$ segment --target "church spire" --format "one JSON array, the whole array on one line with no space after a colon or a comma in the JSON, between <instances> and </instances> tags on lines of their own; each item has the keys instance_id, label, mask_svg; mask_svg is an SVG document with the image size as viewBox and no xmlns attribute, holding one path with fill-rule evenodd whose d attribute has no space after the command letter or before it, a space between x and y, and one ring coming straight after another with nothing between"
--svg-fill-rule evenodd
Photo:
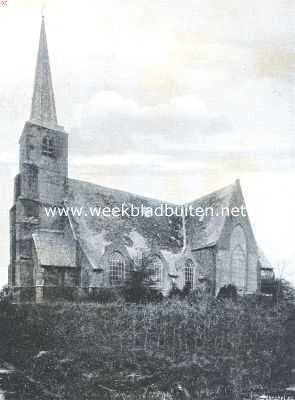
<instances>
[{"instance_id":1,"label":"church spire","mask_svg":"<svg viewBox=\"0 0 295 400\"><path fill-rule=\"evenodd\" d=\"M55 128L58 127L57 120L54 96L51 74L48 51L45 27L44 16L42 16L42 21L40 35L38 54L35 75L34 89L33 94L31 110L30 121L42 125Z\"/></svg>"}]
</instances>

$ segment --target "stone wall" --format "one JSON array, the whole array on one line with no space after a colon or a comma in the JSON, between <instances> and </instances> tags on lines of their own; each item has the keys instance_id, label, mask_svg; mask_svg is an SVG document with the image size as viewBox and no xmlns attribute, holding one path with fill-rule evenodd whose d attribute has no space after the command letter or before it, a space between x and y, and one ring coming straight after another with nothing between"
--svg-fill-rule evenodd
<instances>
[{"instance_id":1,"label":"stone wall","mask_svg":"<svg viewBox=\"0 0 295 400\"><path fill-rule=\"evenodd\" d=\"M220 239L217 245L216 268L216 294L221 287L229 283L236 284L243 293L253 293L259 290L258 269L258 255L256 241L251 226L250 221L248 216L228 216L225 220L225 222ZM245 204L241 191L236 191L233 196L230 207L240 207ZM245 272L241 258L241 253L236 257L240 257L240 261L235 260L234 251L238 245L245 254ZM233 271L234 265L239 271ZM245 282L242 284L242 279Z\"/></svg>"}]
</instances>

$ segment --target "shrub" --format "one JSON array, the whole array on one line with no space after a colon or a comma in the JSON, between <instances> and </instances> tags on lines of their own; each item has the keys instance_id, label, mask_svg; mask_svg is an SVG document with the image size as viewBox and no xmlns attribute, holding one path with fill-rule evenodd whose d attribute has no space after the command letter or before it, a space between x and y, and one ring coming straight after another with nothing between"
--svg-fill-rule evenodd
<instances>
[{"instance_id":1,"label":"shrub","mask_svg":"<svg viewBox=\"0 0 295 400\"><path fill-rule=\"evenodd\" d=\"M188 281L184 286L182 292L182 296L185 297L183 298L188 297L192 290L191 284Z\"/></svg>"},{"instance_id":2,"label":"shrub","mask_svg":"<svg viewBox=\"0 0 295 400\"><path fill-rule=\"evenodd\" d=\"M116 302L120 299L120 292L119 288L92 288L89 294L85 299L86 300L103 304L109 303Z\"/></svg>"},{"instance_id":3,"label":"shrub","mask_svg":"<svg viewBox=\"0 0 295 400\"><path fill-rule=\"evenodd\" d=\"M163 295L159 290L155 288L149 278L149 274L148 270L143 267L138 270L131 271L129 274L129 277L126 281L124 286L122 290L122 294L127 303L133 303L142 304L152 302L159 302L163 300Z\"/></svg>"},{"instance_id":4,"label":"shrub","mask_svg":"<svg viewBox=\"0 0 295 400\"><path fill-rule=\"evenodd\" d=\"M6 304L0 305L0 357L23 368L30 367L27 360L31 360L33 374L48 385L61 386L68 382L63 398L72 400L86 398L84 391L92 385L95 395L99 386L134 393L153 384L161 390L171 392L172 385L178 382L189 392L193 399L233 399L242 398L241 393L256 385L267 387L288 385L292 378L291 373L295 367L294 352L295 307L288 305L269 307L262 306L253 298L242 298L235 301L219 301L198 290L190 292L188 300L166 301L159 304L108 304L102 305L92 304L24 305ZM34 357L41 351L42 356Z\"/></svg>"},{"instance_id":5,"label":"shrub","mask_svg":"<svg viewBox=\"0 0 295 400\"><path fill-rule=\"evenodd\" d=\"M182 290L178 288L176 284L173 284L172 287L169 292L168 297L168 298L172 299L173 298L182 299L183 295L183 291Z\"/></svg>"},{"instance_id":6,"label":"shrub","mask_svg":"<svg viewBox=\"0 0 295 400\"><path fill-rule=\"evenodd\" d=\"M235 285L229 284L230 285L226 285L220 288L217 298L222 300L225 299L230 299L233 301L237 301L238 293L237 294L237 289Z\"/></svg>"}]
</instances>

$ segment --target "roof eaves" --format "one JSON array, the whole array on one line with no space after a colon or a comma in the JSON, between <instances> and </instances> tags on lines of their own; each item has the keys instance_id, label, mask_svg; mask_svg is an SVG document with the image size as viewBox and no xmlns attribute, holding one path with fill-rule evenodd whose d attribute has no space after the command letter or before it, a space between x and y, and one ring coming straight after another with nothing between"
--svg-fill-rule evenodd
<instances>
[{"instance_id":1,"label":"roof eaves","mask_svg":"<svg viewBox=\"0 0 295 400\"><path fill-rule=\"evenodd\" d=\"M198 247L190 249L192 250L190 251L197 251L205 249L214 247L215 245L216 247L217 241L215 241L210 243L209 243L203 246Z\"/></svg>"}]
</instances>

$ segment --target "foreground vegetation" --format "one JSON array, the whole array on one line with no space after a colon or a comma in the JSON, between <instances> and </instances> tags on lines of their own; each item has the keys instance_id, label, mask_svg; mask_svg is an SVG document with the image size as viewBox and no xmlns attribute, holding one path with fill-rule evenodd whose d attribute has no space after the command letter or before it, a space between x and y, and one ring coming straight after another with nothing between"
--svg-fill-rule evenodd
<instances>
[{"instance_id":1,"label":"foreground vegetation","mask_svg":"<svg viewBox=\"0 0 295 400\"><path fill-rule=\"evenodd\" d=\"M43 305L18 305L0 301L0 358L11 363L64 399L109 399L112 394L123 393L126 399L143 399L147 391L173 392L175 385L181 384L194 399L239 399L258 388L280 388L292 383L292 371L295 367L295 308L292 299L282 299L274 304L267 304L256 297L234 299L217 299L194 292L183 299L175 298L152 304L132 304L121 301L109 304L95 304L91 303Z\"/></svg>"}]
</instances>

